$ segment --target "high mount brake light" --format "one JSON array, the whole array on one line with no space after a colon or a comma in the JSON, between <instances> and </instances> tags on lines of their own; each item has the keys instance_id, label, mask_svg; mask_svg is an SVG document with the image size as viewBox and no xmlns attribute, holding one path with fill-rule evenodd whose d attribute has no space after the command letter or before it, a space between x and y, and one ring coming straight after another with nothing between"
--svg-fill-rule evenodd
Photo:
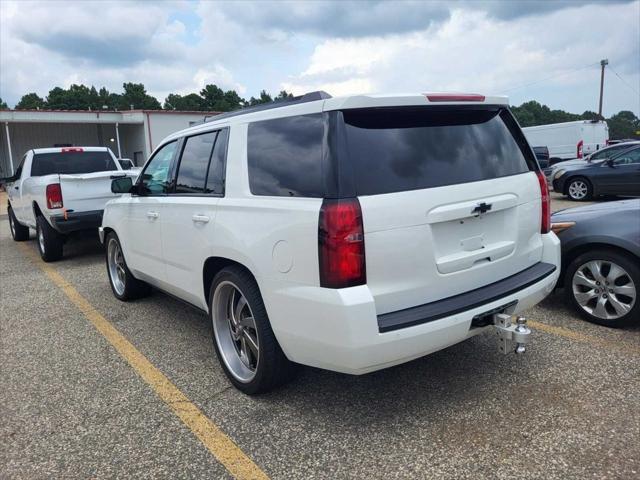
<instances>
[{"instance_id":1,"label":"high mount brake light","mask_svg":"<svg viewBox=\"0 0 640 480\"><path fill-rule=\"evenodd\" d=\"M54 184L50 184L46 186L46 193L47 209L58 209L63 207L63 199L61 189L59 182Z\"/></svg>"},{"instance_id":2,"label":"high mount brake light","mask_svg":"<svg viewBox=\"0 0 640 480\"><path fill-rule=\"evenodd\" d=\"M541 194L541 233L544 234L548 233L551 229L551 211L550 198L549 191L545 176L542 171L538 170L536 173L539 182Z\"/></svg>"},{"instance_id":3,"label":"high mount brake light","mask_svg":"<svg viewBox=\"0 0 640 480\"><path fill-rule=\"evenodd\" d=\"M431 102L467 102L472 101L477 102L481 102L485 101L485 96L477 94L426 94L427 99Z\"/></svg>"},{"instance_id":4,"label":"high mount brake light","mask_svg":"<svg viewBox=\"0 0 640 480\"><path fill-rule=\"evenodd\" d=\"M324 200L320 212L318 234L320 285L327 288L342 288L365 284L366 280L364 236L361 208L357 197L352 199Z\"/></svg>"},{"instance_id":5,"label":"high mount brake light","mask_svg":"<svg viewBox=\"0 0 640 480\"><path fill-rule=\"evenodd\" d=\"M77 147L66 147L61 149L61 153L79 153L83 152L83 148Z\"/></svg>"}]
</instances>

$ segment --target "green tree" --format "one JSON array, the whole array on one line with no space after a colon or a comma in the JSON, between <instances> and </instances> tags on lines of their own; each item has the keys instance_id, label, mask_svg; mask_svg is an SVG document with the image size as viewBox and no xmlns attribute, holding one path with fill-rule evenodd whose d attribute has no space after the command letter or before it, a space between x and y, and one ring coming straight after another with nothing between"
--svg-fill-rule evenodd
<instances>
[{"instance_id":1,"label":"green tree","mask_svg":"<svg viewBox=\"0 0 640 480\"><path fill-rule=\"evenodd\" d=\"M163 109L168 110L195 111L201 111L205 110L204 105L204 99L199 95L195 93L192 93L184 96L177 94L169 94L165 100Z\"/></svg>"},{"instance_id":2,"label":"green tree","mask_svg":"<svg viewBox=\"0 0 640 480\"><path fill-rule=\"evenodd\" d=\"M158 100L154 97L148 94L143 84L129 83L123 83L123 94L118 97L117 108L119 110L139 109L150 110L158 110L162 108Z\"/></svg>"},{"instance_id":3,"label":"green tree","mask_svg":"<svg viewBox=\"0 0 640 480\"><path fill-rule=\"evenodd\" d=\"M29 93L24 95L23 95L19 102L16 104L15 109L20 110L37 109L41 109L45 107L45 101L35 93Z\"/></svg>"},{"instance_id":4,"label":"green tree","mask_svg":"<svg viewBox=\"0 0 640 480\"><path fill-rule=\"evenodd\" d=\"M91 86L90 88L84 85L80 85L72 84L67 90L56 87L49 92L46 103L46 108L51 109L74 110L95 110L101 108L99 95L95 87Z\"/></svg>"},{"instance_id":5,"label":"green tree","mask_svg":"<svg viewBox=\"0 0 640 480\"><path fill-rule=\"evenodd\" d=\"M623 139L627 138L640 139L640 120L632 111L620 111L620 112L610 117L607 121L609 128L609 133L610 139Z\"/></svg>"},{"instance_id":6,"label":"green tree","mask_svg":"<svg viewBox=\"0 0 640 480\"><path fill-rule=\"evenodd\" d=\"M581 119L580 115L569 113L562 110L551 110L548 106L543 105L536 101L530 101L524 103L517 107L512 107L513 112L522 127L564 122L572 121Z\"/></svg>"},{"instance_id":7,"label":"green tree","mask_svg":"<svg viewBox=\"0 0 640 480\"><path fill-rule=\"evenodd\" d=\"M8 109L8 107L7 103L3 101L1 97L0 98L0 109Z\"/></svg>"},{"instance_id":8,"label":"green tree","mask_svg":"<svg viewBox=\"0 0 640 480\"><path fill-rule=\"evenodd\" d=\"M293 94L286 92L288 91L282 90L274 99L274 101L283 101L293 99Z\"/></svg>"},{"instance_id":9,"label":"green tree","mask_svg":"<svg viewBox=\"0 0 640 480\"><path fill-rule=\"evenodd\" d=\"M267 90L262 90L259 97L257 98L253 97L253 96L249 99L248 104L250 106L258 105L260 104L269 103L273 101L272 97L265 91Z\"/></svg>"},{"instance_id":10,"label":"green tree","mask_svg":"<svg viewBox=\"0 0 640 480\"><path fill-rule=\"evenodd\" d=\"M200 94L203 100L203 109L207 111L216 111L225 112L235 110L241 108L246 102L233 89L225 92L217 86L213 84L206 85L201 91Z\"/></svg>"}]
</instances>

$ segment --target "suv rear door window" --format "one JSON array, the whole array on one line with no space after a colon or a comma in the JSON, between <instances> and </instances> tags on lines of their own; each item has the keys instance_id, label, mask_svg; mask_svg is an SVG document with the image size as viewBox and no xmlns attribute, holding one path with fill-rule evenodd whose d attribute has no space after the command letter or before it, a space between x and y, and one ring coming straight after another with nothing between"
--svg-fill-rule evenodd
<instances>
[{"instance_id":1,"label":"suv rear door window","mask_svg":"<svg viewBox=\"0 0 640 480\"><path fill-rule=\"evenodd\" d=\"M175 193L204 193L209 163L218 132L214 131L192 136L186 138L178 170Z\"/></svg>"},{"instance_id":2,"label":"suv rear door window","mask_svg":"<svg viewBox=\"0 0 640 480\"><path fill-rule=\"evenodd\" d=\"M346 135L347 157L354 167L357 195L370 195L420 189L472 182L523 173L535 167L535 161L508 111L499 108L489 109L384 108L380 109L343 110Z\"/></svg>"},{"instance_id":3,"label":"suv rear door window","mask_svg":"<svg viewBox=\"0 0 640 480\"><path fill-rule=\"evenodd\" d=\"M251 123L248 128L248 163L250 188L253 195L322 197L324 193L324 183L322 177L322 150L324 131L322 114L313 114L309 115L294 116Z\"/></svg>"},{"instance_id":4,"label":"suv rear door window","mask_svg":"<svg viewBox=\"0 0 640 480\"><path fill-rule=\"evenodd\" d=\"M211 158L206 182L205 193L211 194L224 195L225 172L226 157L228 138L228 128L219 131Z\"/></svg>"},{"instance_id":5,"label":"suv rear door window","mask_svg":"<svg viewBox=\"0 0 640 480\"><path fill-rule=\"evenodd\" d=\"M103 151L71 151L67 152L41 153L35 155L32 161L31 176L42 176L52 174L78 174L117 170L115 163L109 152Z\"/></svg>"}]
</instances>

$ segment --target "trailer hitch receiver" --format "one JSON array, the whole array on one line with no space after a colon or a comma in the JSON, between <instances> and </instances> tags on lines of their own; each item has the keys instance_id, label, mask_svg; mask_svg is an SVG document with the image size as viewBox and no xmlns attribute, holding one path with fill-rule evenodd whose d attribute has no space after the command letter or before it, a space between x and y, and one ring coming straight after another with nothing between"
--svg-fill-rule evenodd
<instances>
[{"instance_id":1,"label":"trailer hitch receiver","mask_svg":"<svg viewBox=\"0 0 640 480\"><path fill-rule=\"evenodd\" d=\"M514 325L511 321L511 316L507 314L499 313L493 315L494 319L494 326L498 340L500 353L506 354L513 350L517 354L523 354L526 350L526 344L530 342L531 331L527 326L525 317L518 316Z\"/></svg>"}]
</instances>

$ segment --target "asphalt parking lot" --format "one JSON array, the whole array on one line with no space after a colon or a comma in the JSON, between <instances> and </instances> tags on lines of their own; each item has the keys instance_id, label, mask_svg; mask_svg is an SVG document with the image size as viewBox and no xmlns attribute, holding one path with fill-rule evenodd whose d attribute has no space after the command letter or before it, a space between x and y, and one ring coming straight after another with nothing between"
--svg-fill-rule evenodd
<instances>
[{"instance_id":1,"label":"asphalt parking lot","mask_svg":"<svg viewBox=\"0 0 640 480\"><path fill-rule=\"evenodd\" d=\"M6 215L0 216L0 478L84 477L261 478L532 478L557 479L612 478L640 478L640 328L613 330L585 323L565 306L562 295L555 293L527 314L536 335L525 356L500 356L492 336L482 336L410 363L357 378L303 367L294 383L267 395L247 397L231 387L215 359L207 317L162 293L128 304L117 301L110 291L98 237L68 243L63 261L46 265L38 257L34 240L20 244L11 241ZM554 197L554 209L576 205Z\"/></svg>"}]
</instances>

